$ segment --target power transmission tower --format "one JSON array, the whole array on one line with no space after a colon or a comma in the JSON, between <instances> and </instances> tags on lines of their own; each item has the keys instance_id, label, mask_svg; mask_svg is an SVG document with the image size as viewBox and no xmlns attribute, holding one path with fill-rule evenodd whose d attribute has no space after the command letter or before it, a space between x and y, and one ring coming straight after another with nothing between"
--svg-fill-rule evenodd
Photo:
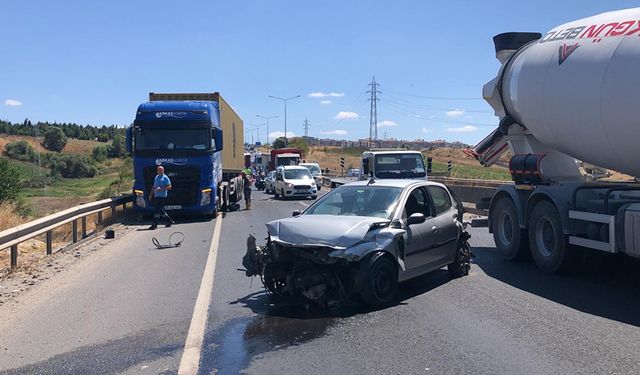
<instances>
[{"instance_id":1,"label":"power transmission tower","mask_svg":"<svg viewBox=\"0 0 640 375\"><path fill-rule=\"evenodd\" d=\"M384 140L387 140L387 133L385 130L384 135Z\"/></svg>"},{"instance_id":2,"label":"power transmission tower","mask_svg":"<svg viewBox=\"0 0 640 375\"><path fill-rule=\"evenodd\" d=\"M372 82L368 85L372 88L366 92L371 94L370 99L370 120L369 143L369 148L372 144L377 144L378 137L377 126L377 100L378 102L377 94L381 92L377 88L378 84L375 80L375 76L373 76Z\"/></svg>"},{"instance_id":3,"label":"power transmission tower","mask_svg":"<svg viewBox=\"0 0 640 375\"><path fill-rule=\"evenodd\" d=\"M310 123L306 117L303 123L304 135L306 137L308 137L309 127L310 129Z\"/></svg>"}]
</instances>

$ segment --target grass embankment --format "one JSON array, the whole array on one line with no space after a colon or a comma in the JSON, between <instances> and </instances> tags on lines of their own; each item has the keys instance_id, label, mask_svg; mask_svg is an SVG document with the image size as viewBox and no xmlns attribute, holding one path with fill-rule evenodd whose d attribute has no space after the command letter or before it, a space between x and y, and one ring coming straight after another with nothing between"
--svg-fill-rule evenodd
<instances>
[{"instance_id":1,"label":"grass embankment","mask_svg":"<svg viewBox=\"0 0 640 375\"><path fill-rule=\"evenodd\" d=\"M507 168L503 166L497 165L487 168L480 166L477 161L464 155L460 149L456 149L442 148L423 153L425 157L431 156L433 160L432 170L437 173L442 173L447 171L447 161L452 160L452 168L451 177L473 179L510 181L511 178ZM332 170L340 171L340 157L344 157L345 161L345 172L350 168L358 168L360 164L360 160L362 152L366 151L366 148L349 148L327 147L311 147L310 153L305 159L310 162L318 162L323 169L328 168Z\"/></svg>"}]
</instances>

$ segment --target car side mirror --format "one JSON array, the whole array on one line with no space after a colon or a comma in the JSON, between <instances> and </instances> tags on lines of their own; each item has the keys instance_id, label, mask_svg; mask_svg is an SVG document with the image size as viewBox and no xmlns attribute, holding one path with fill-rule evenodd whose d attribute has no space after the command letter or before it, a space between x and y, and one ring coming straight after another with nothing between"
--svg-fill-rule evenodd
<instances>
[{"instance_id":1,"label":"car side mirror","mask_svg":"<svg viewBox=\"0 0 640 375\"><path fill-rule=\"evenodd\" d=\"M363 175L368 175L369 173L369 160L368 158L364 158L363 160L362 158L362 167Z\"/></svg>"},{"instance_id":2,"label":"car side mirror","mask_svg":"<svg viewBox=\"0 0 640 375\"><path fill-rule=\"evenodd\" d=\"M407 220L407 225L420 224L425 222L426 220L424 214L420 213L415 213L411 215L410 216Z\"/></svg>"},{"instance_id":3,"label":"car side mirror","mask_svg":"<svg viewBox=\"0 0 640 375\"><path fill-rule=\"evenodd\" d=\"M223 133L222 129L218 128L213 128L213 132L214 150L212 151L217 152L223 150Z\"/></svg>"},{"instance_id":4,"label":"car side mirror","mask_svg":"<svg viewBox=\"0 0 640 375\"><path fill-rule=\"evenodd\" d=\"M299 216L303 213L302 212L301 210L295 210L292 212L292 216L295 217Z\"/></svg>"}]
</instances>

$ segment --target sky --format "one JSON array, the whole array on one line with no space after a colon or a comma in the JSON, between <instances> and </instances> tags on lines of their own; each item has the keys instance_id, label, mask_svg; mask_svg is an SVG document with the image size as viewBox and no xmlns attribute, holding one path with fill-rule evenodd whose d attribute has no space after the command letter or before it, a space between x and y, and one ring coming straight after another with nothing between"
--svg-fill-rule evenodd
<instances>
[{"instance_id":1,"label":"sky","mask_svg":"<svg viewBox=\"0 0 640 375\"><path fill-rule=\"evenodd\" d=\"M563 1L424 1L266 0L206 1L122 0L100 1L2 1L2 42L0 46L0 119L19 122L24 120L126 126L132 122L137 106L148 98L148 92L220 92L245 121L245 140L265 141L267 129L261 116L279 116L269 121L270 136L284 135L284 103L268 96L294 97L287 105L287 130L290 135L303 135L303 120L310 121L309 135L325 138L351 139L368 138L370 118L369 85L375 75L378 86L377 118L379 138L446 140L474 144L494 129L498 121L489 105L481 99L482 86L496 75L499 68L491 38L498 33L512 31L533 31L543 33L562 23L608 11L638 6L633 1L599 0Z\"/></svg>"}]
</instances>

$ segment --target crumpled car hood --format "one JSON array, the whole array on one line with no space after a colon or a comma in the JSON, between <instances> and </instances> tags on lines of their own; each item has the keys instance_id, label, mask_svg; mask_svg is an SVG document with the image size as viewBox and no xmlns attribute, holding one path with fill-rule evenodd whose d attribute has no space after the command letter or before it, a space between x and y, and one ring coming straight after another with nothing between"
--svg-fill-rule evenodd
<instances>
[{"instance_id":1,"label":"crumpled car hood","mask_svg":"<svg viewBox=\"0 0 640 375\"><path fill-rule=\"evenodd\" d=\"M302 216L277 220L270 222L266 224L269 234L273 240L298 246L327 246L335 248L348 248L360 242L369 230L371 225L375 223L381 223L390 221L384 219L372 217L350 216L318 215L302 215Z\"/></svg>"}]
</instances>

